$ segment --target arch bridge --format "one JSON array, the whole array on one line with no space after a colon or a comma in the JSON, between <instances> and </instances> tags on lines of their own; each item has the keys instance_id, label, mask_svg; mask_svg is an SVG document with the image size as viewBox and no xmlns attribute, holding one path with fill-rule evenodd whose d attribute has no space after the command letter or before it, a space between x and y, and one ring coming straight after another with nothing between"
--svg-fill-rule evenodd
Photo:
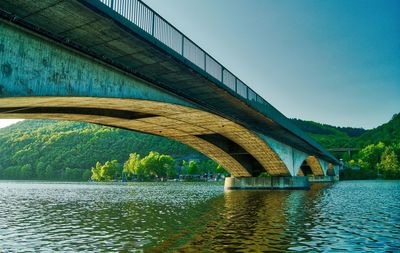
<instances>
[{"instance_id":1,"label":"arch bridge","mask_svg":"<svg viewBox=\"0 0 400 253\"><path fill-rule=\"evenodd\" d=\"M301 130L242 81L148 6L139 0L49 0L41 1L19 0L2 0L0 7L0 118L32 118L82 121L128 129L167 137L189 145L219 163L229 171L234 178L253 178L266 171L272 178L281 180L311 175L317 176L338 175L340 162Z\"/></svg>"}]
</instances>

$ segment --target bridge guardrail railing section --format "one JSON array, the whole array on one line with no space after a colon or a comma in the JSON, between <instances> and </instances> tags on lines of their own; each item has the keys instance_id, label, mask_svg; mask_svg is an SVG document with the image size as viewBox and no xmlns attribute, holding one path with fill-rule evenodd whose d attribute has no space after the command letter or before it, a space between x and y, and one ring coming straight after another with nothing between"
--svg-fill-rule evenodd
<instances>
[{"instance_id":1,"label":"bridge guardrail railing section","mask_svg":"<svg viewBox=\"0 0 400 253\"><path fill-rule=\"evenodd\" d=\"M308 137L304 137L300 130L296 127L281 113L247 85L228 70L199 46L187 37L166 20L140 0L95 0L102 3L137 26L145 32L190 62L243 99L246 103L267 116L273 116L276 121L299 136L303 136L306 141L321 150L324 150L320 145Z\"/></svg>"},{"instance_id":2,"label":"bridge guardrail railing section","mask_svg":"<svg viewBox=\"0 0 400 253\"><path fill-rule=\"evenodd\" d=\"M136 25L144 31L158 40L168 47L188 60L223 84L235 93L249 102L256 103L265 106L264 110L273 108L269 103L256 93L247 85L233 74L195 43L183 34L171 24L140 0L98 0L116 12Z\"/></svg>"}]
</instances>

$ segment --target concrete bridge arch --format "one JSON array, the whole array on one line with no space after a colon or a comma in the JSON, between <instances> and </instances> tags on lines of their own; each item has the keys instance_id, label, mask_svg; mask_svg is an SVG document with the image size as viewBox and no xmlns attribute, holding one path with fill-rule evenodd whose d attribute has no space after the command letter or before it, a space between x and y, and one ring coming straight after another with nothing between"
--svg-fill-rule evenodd
<instances>
[{"instance_id":1,"label":"concrete bridge arch","mask_svg":"<svg viewBox=\"0 0 400 253\"><path fill-rule=\"evenodd\" d=\"M236 177L256 176L265 171L272 176L296 176L298 169L308 156L313 155L335 163L335 159L318 144L291 123L288 119L245 84L177 30L182 47L172 48L144 30L115 13L112 9L97 1L81 1L68 2L60 1L37 2L25 1L0 3L0 8L7 11L0 13L0 113L2 118L39 118L83 121L129 129L167 137L189 145L221 164ZM204 57L192 57L186 50L193 50ZM326 161L319 164L325 175L328 167ZM78 13L75 17L63 13ZM42 9L50 15L41 15ZM55 24L55 20L64 20Z\"/></svg>"},{"instance_id":2,"label":"concrete bridge arch","mask_svg":"<svg viewBox=\"0 0 400 253\"><path fill-rule=\"evenodd\" d=\"M309 156L305 159L304 159L301 165L298 169L297 176L306 176L310 175L317 176L325 176L326 174L326 170L324 169L325 161L321 160L314 156Z\"/></svg>"},{"instance_id":3,"label":"concrete bridge arch","mask_svg":"<svg viewBox=\"0 0 400 253\"><path fill-rule=\"evenodd\" d=\"M176 140L192 147L222 165L235 177L256 176L262 172L268 172L271 176L289 175L286 166L276 153L261 139L253 132L231 121L204 111L178 105L154 101L133 99L100 98L86 97L16 97L12 98L0 98L0 117L7 118L70 120L87 122L121 128L162 136Z\"/></svg>"}]
</instances>

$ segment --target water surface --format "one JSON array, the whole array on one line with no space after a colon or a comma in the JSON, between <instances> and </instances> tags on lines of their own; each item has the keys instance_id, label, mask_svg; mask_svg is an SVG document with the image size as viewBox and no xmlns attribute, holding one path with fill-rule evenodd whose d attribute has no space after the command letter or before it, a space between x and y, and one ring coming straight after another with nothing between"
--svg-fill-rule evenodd
<instances>
[{"instance_id":1,"label":"water surface","mask_svg":"<svg viewBox=\"0 0 400 253\"><path fill-rule=\"evenodd\" d=\"M242 191L224 192L222 183L138 183L118 185L111 184L77 183L54 183L3 181L0 185L0 252L36 252L41 251L64 252L188 252L261 252L265 251L366 252L400 251L400 181L346 181L328 185L314 185L310 191Z\"/></svg>"}]
</instances>

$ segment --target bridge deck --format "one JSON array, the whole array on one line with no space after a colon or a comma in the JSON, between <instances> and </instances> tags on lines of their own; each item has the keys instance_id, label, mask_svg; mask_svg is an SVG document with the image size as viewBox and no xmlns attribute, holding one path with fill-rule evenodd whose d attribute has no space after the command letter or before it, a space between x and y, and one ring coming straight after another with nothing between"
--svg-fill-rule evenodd
<instances>
[{"instance_id":1,"label":"bridge deck","mask_svg":"<svg viewBox=\"0 0 400 253\"><path fill-rule=\"evenodd\" d=\"M2 0L0 4L2 17L9 19L16 23L80 51L97 59L140 77L152 83L197 104L206 110L222 116L272 137L305 152L316 155L330 162L337 163L338 161L318 144L295 126L284 116L194 43L139 0L128 1L124 0L80 0L72 1L48 0L38 1L16 0Z\"/></svg>"}]
</instances>

